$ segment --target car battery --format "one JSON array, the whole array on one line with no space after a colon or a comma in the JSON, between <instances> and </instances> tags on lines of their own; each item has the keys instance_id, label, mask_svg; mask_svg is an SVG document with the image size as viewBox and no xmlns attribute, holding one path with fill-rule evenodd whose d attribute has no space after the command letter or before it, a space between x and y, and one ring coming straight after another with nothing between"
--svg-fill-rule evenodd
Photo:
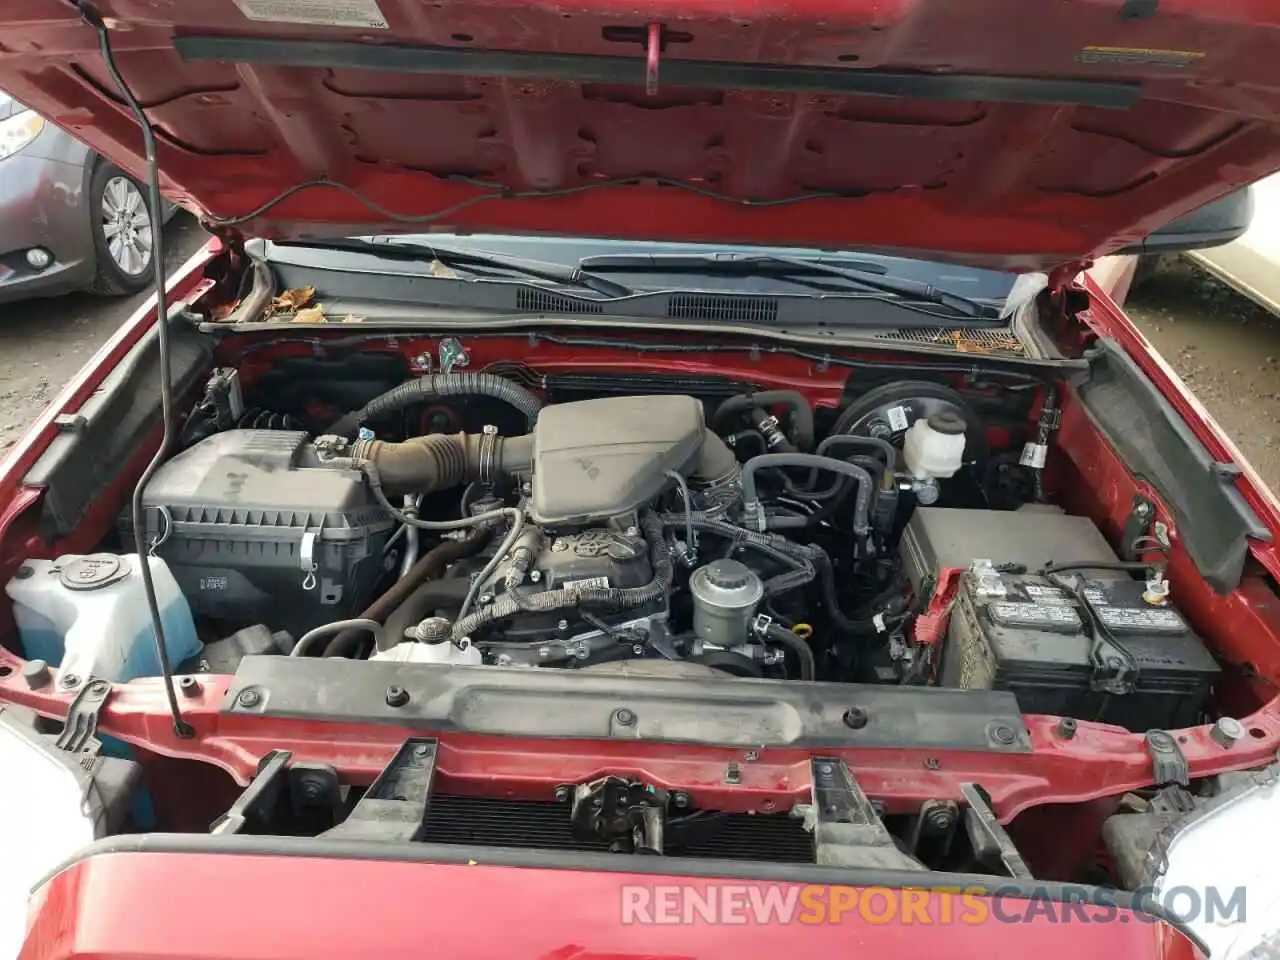
<instances>
[{"instance_id":1,"label":"car battery","mask_svg":"<svg viewBox=\"0 0 1280 960\"><path fill-rule=\"evenodd\" d=\"M1221 668L1175 607L1145 600L1146 584L1126 578L1099 580L1064 576L1056 583L1044 577L1004 573L979 560L962 576L942 656L940 680L944 687L1006 690L1014 693L1023 713L1058 715L1118 725L1133 731L1179 728L1199 724L1212 683Z\"/></svg>"}]
</instances>

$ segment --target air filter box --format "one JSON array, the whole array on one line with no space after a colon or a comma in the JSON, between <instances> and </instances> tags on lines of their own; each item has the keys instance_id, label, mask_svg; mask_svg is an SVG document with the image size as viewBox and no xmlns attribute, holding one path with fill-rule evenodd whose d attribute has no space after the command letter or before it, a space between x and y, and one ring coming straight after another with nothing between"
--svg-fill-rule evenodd
<instances>
[{"instance_id":1,"label":"air filter box","mask_svg":"<svg viewBox=\"0 0 1280 960\"><path fill-rule=\"evenodd\" d=\"M366 606L384 573L381 554L396 523L373 499L360 473L321 466L304 432L264 430L230 430L205 439L165 462L148 485L144 501L147 538L168 564L194 613L236 628L260 622L298 634L323 622L354 616ZM120 522L122 534L131 538L133 528L127 515Z\"/></svg>"}]
</instances>

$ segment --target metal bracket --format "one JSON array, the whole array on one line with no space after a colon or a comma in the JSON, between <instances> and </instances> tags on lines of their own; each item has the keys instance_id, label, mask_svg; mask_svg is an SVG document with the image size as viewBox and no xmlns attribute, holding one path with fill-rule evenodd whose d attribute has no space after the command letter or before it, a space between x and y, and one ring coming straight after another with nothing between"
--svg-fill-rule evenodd
<instances>
[{"instance_id":1,"label":"metal bracket","mask_svg":"<svg viewBox=\"0 0 1280 960\"><path fill-rule=\"evenodd\" d=\"M1158 786L1177 784L1185 787L1189 785L1189 772L1187 762L1174 737L1163 730L1152 730L1147 732L1145 739L1146 745L1153 762L1153 782Z\"/></svg>"},{"instance_id":2,"label":"metal bracket","mask_svg":"<svg viewBox=\"0 0 1280 960\"><path fill-rule=\"evenodd\" d=\"M1155 504L1148 498L1140 493L1135 495L1128 515L1125 521L1120 548L1122 559L1132 561L1138 559L1138 552L1132 549L1132 544L1140 538L1149 534L1156 515Z\"/></svg>"},{"instance_id":3,"label":"metal bracket","mask_svg":"<svg viewBox=\"0 0 1280 960\"><path fill-rule=\"evenodd\" d=\"M69 707L64 727L54 743L59 750L81 755L80 765L86 770L91 769L101 748L101 743L96 736L99 718L111 690L109 681L89 678Z\"/></svg>"},{"instance_id":4,"label":"metal bracket","mask_svg":"<svg viewBox=\"0 0 1280 960\"><path fill-rule=\"evenodd\" d=\"M645 783L616 776L606 776L574 787L570 811L571 827L575 836L583 840L602 840L608 842L611 852L663 855L664 849L669 791Z\"/></svg>"},{"instance_id":5,"label":"metal bracket","mask_svg":"<svg viewBox=\"0 0 1280 960\"><path fill-rule=\"evenodd\" d=\"M1033 879L1030 870L991 808L989 799L981 787L974 783L961 783L960 788L962 796L968 805L965 814L965 825L976 856L980 860L989 862L998 858L1013 879Z\"/></svg>"},{"instance_id":6,"label":"metal bracket","mask_svg":"<svg viewBox=\"0 0 1280 960\"><path fill-rule=\"evenodd\" d=\"M448 375L456 369L464 368L470 365L470 356L461 341L456 337L445 337L440 342L438 348L440 370L444 374Z\"/></svg>"},{"instance_id":7,"label":"metal bracket","mask_svg":"<svg viewBox=\"0 0 1280 960\"><path fill-rule=\"evenodd\" d=\"M423 831L430 798L438 749L438 741L432 738L408 738L361 798L343 823L325 832L322 836L394 843L419 840Z\"/></svg>"},{"instance_id":8,"label":"metal bracket","mask_svg":"<svg viewBox=\"0 0 1280 960\"><path fill-rule=\"evenodd\" d=\"M317 583L315 572L318 568L318 564L315 560L315 546L318 534L316 531L305 530L302 535L300 550L300 566L304 573L304 578L302 584L302 589L308 591L313 590Z\"/></svg>"},{"instance_id":9,"label":"metal bracket","mask_svg":"<svg viewBox=\"0 0 1280 960\"><path fill-rule=\"evenodd\" d=\"M827 757L814 757L811 761L813 830L816 860L819 865L919 870L923 867L917 860L901 851L881 819L876 805L865 795L843 760Z\"/></svg>"},{"instance_id":10,"label":"metal bracket","mask_svg":"<svg viewBox=\"0 0 1280 960\"><path fill-rule=\"evenodd\" d=\"M291 752L277 750L269 753L263 758L256 775L226 813L217 818L211 826L210 832L215 835L239 834L248 826L261 827L267 823L288 783L287 776Z\"/></svg>"}]
</instances>

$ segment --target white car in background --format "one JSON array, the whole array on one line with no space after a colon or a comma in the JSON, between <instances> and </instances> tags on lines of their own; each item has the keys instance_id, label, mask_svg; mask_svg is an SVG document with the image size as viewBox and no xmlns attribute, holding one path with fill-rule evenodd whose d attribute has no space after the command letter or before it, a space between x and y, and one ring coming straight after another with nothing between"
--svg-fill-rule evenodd
<instances>
[{"instance_id":1,"label":"white car in background","mask_svg":"<svg viewBox=\"0 0 1280 960\"><path fill-rule=\"evenodd\" d=\"M1273 313L1280 314L1280 175L1274 175L1258 182L1251 187L1254 203L1253 218L1247 230L1241 237L1225 245L1187 252L1186 256L1226 285Z\"/></svg>"},{"instance_id":2,"label":"white car in background","mask_svg":"<svg viewBox=\"0 0 1280 960\"><path fill-rule=\"evenodd\" d=\"M1157 273L1164 258L1183 255L1232 288L1274 313L1280 313L1280 176L1275 174L1239 191L1208 204L1150 234L1141 242L1097 261L1088 271L1089 278L1118 304L1124 303L1130 291Z\"/></svg>"}]
</instances>

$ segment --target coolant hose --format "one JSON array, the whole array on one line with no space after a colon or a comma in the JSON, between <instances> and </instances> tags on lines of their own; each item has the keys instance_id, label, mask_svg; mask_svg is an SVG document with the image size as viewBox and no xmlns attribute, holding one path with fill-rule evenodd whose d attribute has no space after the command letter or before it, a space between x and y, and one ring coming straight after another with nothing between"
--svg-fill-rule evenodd
<instances>
[{"instance_id":1,"label":"coolant hose","mask_svg":"<svg viewBox=\"0 0 1280 960\"><path fill-rule=\"evenodd\" d=\"M793 631L775 623L770 623L761 631L765 640L780 644L795 654L799 660L800 668L800 681L813 681L816 677L816 659L812 650L802 637L798 635Z\"/></svg>"},{"instance_id":2,"label":"coolant hose","mask_svg":"<svg viewBox=\"0 0 1280 960\"><path fill-rule=\"evenodd\" d=\"M402 384L376 397L359 410L346 414L327 429L326 434L350 437L363 422L417 403L446 396L471 395L487 396L506 402L524 415L530 429L535 424L542 405L534 394L510 380L492 374L480 373L449 373L445 374L430 374Z\"/></svg>"},{"instance_id":3,"label":"coolant hose","mask_svg":"<svg viewBox=\"0 0 1280 960\"><path fill-rule=\"evenodd\" d=\"M808 521L803 517L767 518L757 493L755 475L760 470L792 467L825 470L852 478L858 485L854 504L853 531L856 536L866 537L870 530L870 508L874 489L871 475L860 466L842 460L810 454L798 453L794 454L767 454L751 458L743 465L741 479L745 510L748 521L754 519L758 529L794 527L806 525Z\"/></svg>"},{"instance_id":4,"label":"coolant hose","mask_svg":"<svg viewBox=\"0 0 1280 960\"><path fill-rule=\"evenodd\" d=\"M331 634L350 629L370 632L374 635L376 644L381 645L383 628L377 621L360 618L335 621L316 627L304 634L295 645L289 655L293 657L307 656L311 649L318 645L317 641L326 638Z\"/></svg>"},{"instance_id":5,"label":"coolant hose","mask_svg":"<svg viewBox=\"0 0 1280 960\"><path fill-rule=\"evenodd\" d=\"M510 594L504 594L473 614L461 617L453 626L452 640L456 643L490 623L522 613L545 613L582 606L595 606L615 610L636 609L661 600L667 596L674 574L674 567L663 533L663 521L655 514L647 514L640 520L640 527L648 546L655 577L646 585L628 588L606 587L580 587L550 590L521 597Z\"/></svg>"},{"instance_id":6,"label":"coolant hose","mask_svg":"<svg viewBox=\"0 0 1280 960\"><path fill-rule=\"evenodd\" d=\"M661 519L665 529L682 529L690 522L696 530L724 538L745 549L751 549L789 568L785 571L770 578L763 583L765 595L771 597L805 586L817 577L817 569L810 559L808 547L775 535L751 531L705 513L696 511L688 514L662 514Z\"/></svg>"},{"instance_id":7,"label":"coolant hose","mask_svg":"<svg viewBox=\"0 0 1280 960\"><path fill-rule=\"evenodd\" d=\"M752 408L769 409L775 406L786 406L790 412L790 421L793 435L791 439L798 450L807 451L812 448L815 435L813 410L808 400L799 392L787 390L773 390L738 395L728 398L719 405L712 418L712 427L718 433L723 434L732 426L733 420Z\"/></svg>"},{"instance_id":8,"label":"coolant hose","mask_svg":"<svg viewBox=\"0 0 1280 960\"><path fill-rule=\"evenodd\" d=\"M406 601L421 584L439 577L451 564L479 552L492 538L492 529L486 527L477 530L465 540L445 540L421 556L411 569L368 605L359 618L380 622L384 621ZM357 629L341 631L326 647L324 655L350 657L356 653L367 631Z\"/></svg>"}]
</instances>

